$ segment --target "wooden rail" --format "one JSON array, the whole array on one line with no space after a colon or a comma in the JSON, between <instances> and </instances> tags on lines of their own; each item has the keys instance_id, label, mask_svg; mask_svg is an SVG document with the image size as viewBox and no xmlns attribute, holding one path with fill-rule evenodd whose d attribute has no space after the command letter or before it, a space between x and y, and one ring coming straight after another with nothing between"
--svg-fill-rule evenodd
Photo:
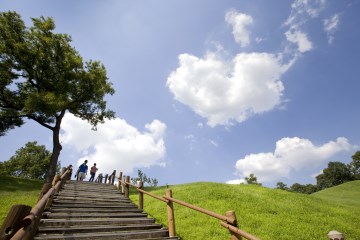
<instances>
[{"instance_id":1,"label":"wooden rail","mask_svg":"<svg viewBox=\"0 0 360 240\"><path fill-rule=\"evenodd\" d=\"M71 165L67 168L63 168L60 176L58 175L55 176L53 181L52 186L40 199L35 206L31 209L30 213L26 216L18 223L15 221L10 220L9 222L13 226L5 226L6 229L11 229L15 232L10 231L2 236L4 239L19 240L28 239L32 239L36 232L41 219L41 217L45 208L51 205L54 194L58 192L61 188L67 179L70 179L72 171ZM4 222L9 218L13 217L8 215ZM22 213L11 213L14 215L20 214ZM13 227L16 225L18 227Z\"/></svg>"},{"instance_id":2,"label":"wooden rail","mask_svg":"<svg viewBox=\"0 0 360 240\"><path fill-rule=\"evenodd\" d=\"M118 180L118 188L129 197L129 188L132 187L136 189L139 193L139 208L143 210L143 194L145 194L156 199L167 203L168 222L169 232L170 237L176 236L175 223L174 212L172 204L176 203L183 206L207 215L217 219L221 220L220 225L223 227L228 229L231 235L231 240L241 240L243 236L245 239L252 240L260 240L260 239L238 228L238 225L235 213L231 211L226 212L226 215L222 215L194 205L179 200L172 197L172 189L166 189L166 195L161 197L153 194L142 189L144 183L140 182L139 186L130 183L130 178L128 175L124 180L122 176L122 172L121 171Z\"/></svg>"},{"instance_id":3,"label":"wooden rail","mask_svg":"<svg viewBox=\"0 0 360 240\"><path fill-rule=\"evenodd\" d=\"M130 186L134 188L139 192L139 201L138 208L143 210L143 196L144 194L163 202L167 203L167 210L169 234L170 237L175 237L176 235L173 203L175 203L204 214L217 219L221 220L220 225L229 230L232 240L241 240L243 236L247 240L258 240L260 239L238 228L238 225L235 213L233 211L229 211L224 215L219 214L197 206L179 200L172 197L172 190L167 188L165 196L158 196L142 189L144 184L140 181L138 186L130 183L130 177L126 176L123 180L122 173L120 171L118 187L126 197L129 197ZM8 217L10 213L16 217L9 221L10 226L4 226L8 229L11 229L15 231L10 234L5 234L4 238L0 235L0 239L24 240L31 239L36 233L43 211L51 205L54 196L61 188L67 179L71 179L72 169L70 165L68 168L63 168L60 176L56 175L53 180L52 187L43 187L44 191L42 196L34 207L28 212L31 207L23 205L19 205L21 207L9 212ZM109 176L109 184L113 184L115 177L115 171ZM25 217L20 217L24 215L24 211L27 211ZM19 213L15 211L21 211L22 208L23 213ZM107 175L104 182L107 183Z\"/></svg>"}]
</instances>

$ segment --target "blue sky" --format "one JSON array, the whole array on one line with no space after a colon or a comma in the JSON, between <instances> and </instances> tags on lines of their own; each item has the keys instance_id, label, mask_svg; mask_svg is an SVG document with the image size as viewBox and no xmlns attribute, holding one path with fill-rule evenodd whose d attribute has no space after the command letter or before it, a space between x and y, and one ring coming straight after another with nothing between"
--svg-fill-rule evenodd
<instances>
[{"instance_id":1,"label":"blue sky","mask_svg":"<svg viewBox=\"0 0 360 240\"><path fill-rule=\"evenodd\" d=\"M70 164L76 165L88 158L91 166L96 161L100 173L111 173L113 169L122 170L126 175L135 176L139 168L150 177L157 178L160 185L205 181L239 183L252 172L264 186L274 187L279 180L291 186L294 182L315 184L315 178L330 160L350 163L352 155L360 148L359 79L360 67L359 63L360 5L359 1L311 0L279 1L251 0L235 1L175 0L171 1L149 0L100 1L90 0L36 1L0 0L0 11L17 11L30 27L31 17L50 16L56 21L56 31L72 35L72 44L85 60L100 60L104 65L117 93L107 97L109 108L116 112L116 119L108 121L94 132L88 124L67 114L62 124L61 139L63 147L60 157L62 166ZM51 132L33 122L29 122L20 128L11 131L4 137L0 138L1 161L7 160L29 141L35 141L52 149Z\"/></svg>"}]
</instances>

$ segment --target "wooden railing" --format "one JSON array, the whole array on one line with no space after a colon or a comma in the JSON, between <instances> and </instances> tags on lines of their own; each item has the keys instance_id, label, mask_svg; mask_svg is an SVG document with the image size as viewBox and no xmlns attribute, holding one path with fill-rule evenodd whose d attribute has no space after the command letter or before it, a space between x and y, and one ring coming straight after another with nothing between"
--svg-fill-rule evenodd
<instances>
[{"instance_id":1,"label":"wooden railing","mask_svg":"<svg viewBox=\"0 0 360 240\"><path fill-rule=\"evenodd\" d=\"M71 178L72 170L71 165L67 168L63 168L61 174L54 177L52 184L44 184L42 192L36 205L32 209L30 206L22 205L14 205L10 210L1 228L0 235L0 239L9 239L16 240L33 239L34 235L35 235L43 213L44 209L48 208L51 204L55 193L59 192L59 191L66 181Z\"/></svg>"},{"instance_id":2,"label":"wooden railing","mask_svg":"<svg viewBox=\"0 0 360 240\"><path fill-rule=\"evenodd\" d=\"M166 189L165 196L158 196L146 191L142 189L143 187L143 182L139 182L139 185L135 185L130 182L130 176L122 177L122 172L120 172L118 179L118 189L124 193L125 197L129 197L130 186L134 188L139 192L138 208L143 210L144 206L144 200L143 195L145 194L160 201L167 203L168 228L170 237L176 237L175 223L175 219L174 212L173 203L175 203L217 219L221 220L220 225L223 227L228 229L232 240L241 240L243 236L245 239L252 240L258 240L260 239L238 228L237 218L234 211L227 211L225 215L223 215L195 206L172 197L172 189Z\"/></svg>"},{"instance_id":3,"label":"wooden railing","mask_svg":"<svg viewBox=\"0 0 360 240\"><path fill-rule=\"evenodd\" d=\"M66 181L71 178L72 170L71 165L67 168L63 168L61 175L55 175L52 185L48 184L43 186L42 192L36 205L31 210L31 207L24 205L14 205L10 210L0 230L0 239L5 240L10 239L14 240L33 239L34 236L38 228L44 209L50 207L54 196L62 187ZM144 190L143 189L143 183L141 182L137 185L130 183L130 176L122 177L122 171L118 178L118 189L124 193L125 197L129 197L130 187L135 188L139 195L138 204L139 209L144 209L144 194L163 202L167 204L167 212L169 236L176 237L175 222L173 203L175 203L217 219L221 220L220 223L221 226L228 229L232 240L239 240L243 238L250 240L258 240L260 239L238 228L237 218L234 211L227 211L225 215L222 215L179 200L172 197L172 189L166 189L165 196L158 196ZM114 184L115 174L115 170L110 176L106 176L104 183Z\"/></svg>"}]
</instances>

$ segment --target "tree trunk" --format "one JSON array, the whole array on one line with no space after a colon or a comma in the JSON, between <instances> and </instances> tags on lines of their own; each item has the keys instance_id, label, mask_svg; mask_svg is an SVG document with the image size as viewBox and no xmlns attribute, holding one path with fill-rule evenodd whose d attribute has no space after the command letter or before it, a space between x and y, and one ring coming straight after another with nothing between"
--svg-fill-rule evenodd
<instances>
[{"instance_id":1,"label":"tree trunk","mask_svg":"<svg viewBox=\"0 0 360 240\"><path fill-rule=\"evenodd\" d=\"M60 132L60 127L62 119L65 114L65 111L62 111L60 115L56 118L56 122L54 128L52 129L53 133L53 149L52 154L50 159L50 163L47 176L46 177L46 181L47 183L51 183L56 173L56 170L59 156L62 149L62 145L61 147L59 136Z\"/></svg>"}]
</instances>

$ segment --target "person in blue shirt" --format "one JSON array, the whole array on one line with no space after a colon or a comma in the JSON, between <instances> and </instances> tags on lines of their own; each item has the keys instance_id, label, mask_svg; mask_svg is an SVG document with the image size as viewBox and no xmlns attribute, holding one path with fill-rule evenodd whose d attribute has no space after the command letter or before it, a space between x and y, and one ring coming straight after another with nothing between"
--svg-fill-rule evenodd
<instances>
[{"instance_id":1,"label":"person in blue shirt","mask_svg":"<svg viewBox=\"0 0 360 240\"><path fill-rule=\"evenodd\" d=\"M78 179L81 181L83 181L85 178L86 177L88 168L87 164L88 160L85 160L84 163L79 166L78 173Z\"/></svg>"}]
</instances>

